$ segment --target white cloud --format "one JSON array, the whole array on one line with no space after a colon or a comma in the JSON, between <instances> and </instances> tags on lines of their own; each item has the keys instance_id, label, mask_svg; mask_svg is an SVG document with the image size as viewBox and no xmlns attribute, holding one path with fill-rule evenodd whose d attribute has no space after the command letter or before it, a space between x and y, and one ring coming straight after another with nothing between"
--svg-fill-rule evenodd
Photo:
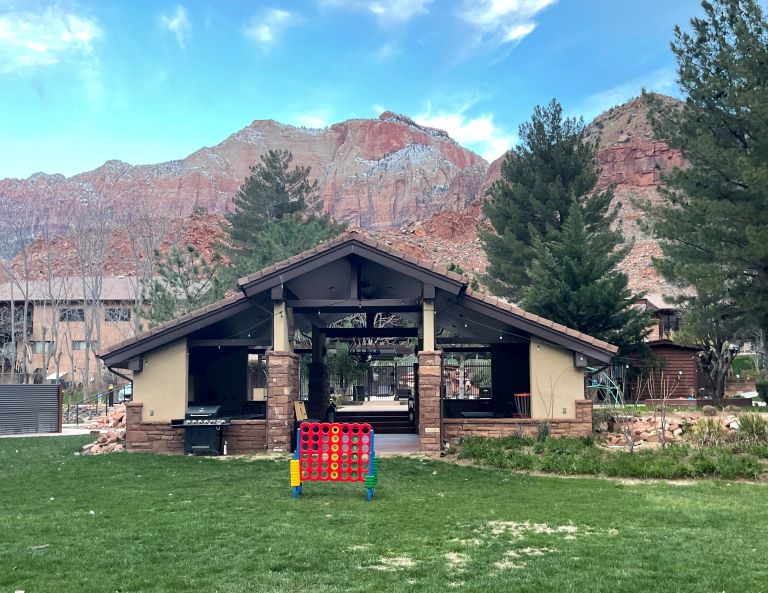
<instances>
[{"instance_id":1,"label":"white cloud","mask_svg":"<svg viewBox=\"0 0 768 593\"><path fill-rule=\"evenodd\" d=\"M418 14L422 14L427 12L427 7L433 0L377 0L367 4L368 10L381 21L393 23L401 23L409 21Z\"/></svg>"},{"instance_id":2,"label":"white cloud","mask_svg":"<svg viewBox=\"0 0 768 593\"><path fill-rule=\"evenodd\" d=\"M358 0L317 0L321 8L338 8L364 10L375 16L383 24L402 24L421 14L428 13L427 7L433 0L372 0L364 3Z\"/></svg>"},{"instance_id":3,"label":"white cloud","mask_svg":"<svg viewBox=\"0 0 768 593\"><path fill-rule=\"evenodd\" d=\"M375 53L376 59L381 62L385 62L389 60L395 56L401 51L397 43L393 41L389 41L379 46Z\"/></svg>"},{"instance_id":4,"label":"white cloud","mask_svg":"<svg viewBox=\"0 0 768 593\"><path fill-rule=\"evenodd\" d=\"M535 17L540 12L558 0L464 0L461 7L457 12L457 16L473 29L473 37L472 41L475 46L489 46L493 48L510 43L516 44L536 29Z\"/></svg>"},{"instance_id":5,"label":"white cloud","mask_svg":"<svg viewBox=\"0 0 768 593\"><path fill-rule=\"evenodd\" d=\"M319 113L314 112L299 114L289 118L289 122L293 125L310 128L324 128L328 126L327 115Z\"/></svg>"},{"instance_id":6,"label":"white cloud","mask_svg":"<svg viewBox=\"0 0 768 593\"><path fill-rule=\"evenodd\" d=\"M272 46L280 37L286 28L296 24L298 19L295 14L282 9L272 8L263 11L250 19L243 29L242 32L247 38L261 46L265 50Z\"/></svg>"},{"instance_id":7,"label":"white cloud","mask_svg":"<svg viewBox=\"0 0 768 593\"><path fill-rule=\"evenodd\" d=\"M465 112L467 106L463 107L457 111L432 111L431 104L428 103L426 111L415 116L414 120L420 124L444 130L455 140L460 144L473 150L489 161L493 161L515 145L516 137L495 124L493 114L483 114L475 116L468 116Z\"/></svg>"},{"instance_id":8,"label":"white cloud","mask_svg":"<svg viewBox=\"0 0 768 593\"><path fill-rule=\"evenodd\" d=\"M179 4L174 9L170 15L160 15L160 24L170 32L174 34L180 47L185 48L187 39L191 36L191 23L188 17L185 7Z\"/></svg>"},{"instance_id":9,"label":"white cloud","mask_svg":"<svg viewBox=\"0 0 768 593\"><path fill-rule=\"evenodd\" d=\"M674 66L656 70L610 88L599 91L587 96L575 105L576 111L588 121L610 108L623 103L630 99L639 95L643 89L660 93L674 95L679 95L680 91L676 81L676 71Z\"/></svg>"},{"instance_id":10,"label":"white cloud","mask_svg":"<svg viewBox=\"0 0 768 593\"><path fill-rule=\"evenodd\" d=\"M70 12L57 6L53 6L40 13L22 12L12 12L0 13L0 73L28 73L38 69L54 65L65 60L91 56L93 49L93 42L102 37L103 33L95 19Z\"/></svg>"}]
</instances>

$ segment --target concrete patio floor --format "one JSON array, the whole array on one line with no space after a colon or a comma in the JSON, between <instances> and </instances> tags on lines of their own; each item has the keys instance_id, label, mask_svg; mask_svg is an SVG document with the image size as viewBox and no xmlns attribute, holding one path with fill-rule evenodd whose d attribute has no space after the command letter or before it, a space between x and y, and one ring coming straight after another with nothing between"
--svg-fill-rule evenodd
<instances>
[{"instance_id":1,"label":"concrete patio floor","mask_svg":"<svg viewBox=\"0 0 768 593\"><path fill-rule=\"evenodd\" d=\"M375 449L376 455L386 456L401 455L413 455L419 453L419 436L416 434L382 434L375 436Z\"/></svg>"}]
</instances>

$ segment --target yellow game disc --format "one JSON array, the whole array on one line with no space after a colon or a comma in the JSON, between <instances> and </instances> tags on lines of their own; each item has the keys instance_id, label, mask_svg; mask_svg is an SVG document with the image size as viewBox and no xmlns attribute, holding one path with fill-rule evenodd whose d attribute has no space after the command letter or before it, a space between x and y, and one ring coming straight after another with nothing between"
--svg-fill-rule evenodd
<instances>
[{"instance_id":1,"label":"yellow game disc","mask_svg":"<svg viewBox=\"0 0 768 593\"><path fill-rule=\"evenodd\" d=\"M334 471L333 473L332 471L330 475L331 479L336 480L338 477L338 473Z\"/></svg>"},{"instance_id":2,"label":"yellow game disc","mask_svg":"<svg viewBox=\"0 0 768 593\"><path fill-rule=\"evenodd\" d=\"M333 437L332 435L331 442L334 443L338 443L339 441L339 437L338 435L334 435Z\"/></svg>"},{"instance_id":3,"label":"yellow game disc","mask_svg":"<svg viewBox=\"0 0 768 593\"><path fill-rule=\"evenodd\" d=\"M331 432L334 434L338 434L339 433L340 427L336 425L331 428Z\"/></svg>"}]
</instances>

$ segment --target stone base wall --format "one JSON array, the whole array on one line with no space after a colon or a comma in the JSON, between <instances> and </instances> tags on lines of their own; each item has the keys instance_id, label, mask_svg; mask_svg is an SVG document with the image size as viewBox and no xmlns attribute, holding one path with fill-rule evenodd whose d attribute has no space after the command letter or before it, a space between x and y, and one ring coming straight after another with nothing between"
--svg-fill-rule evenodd
<instances>
[{"instance_id":1,"label":"stone base wall","mask_svg":"<svg viewBox=\"0 0 768 593\"><path fill-rule=\"evenodd\" d=\"M172 428L167 421L141 421L143 404L138 402L131 402L126 404L126 450L132 452L140 451L167 454L184 454L184 428ZM231 425L224 428L228 454L242 454L266 450L266 420L258 420L244 419L242 420L233 420Z\"/></svg>"},{"instance_id":2,"label":"stone base wall","mask_svg":"<svg viewBox=\"0 0 768 593\"><path fill-rule=\"evenodd\" d=\"M167 454L184 454L184 429L171 428L168 421L142 421L142 414L143 404L139 402L128 402L126 406L126 432L125 436L126 450L130 452L140 451Z\"/></svg>"},{"instance_id":3,"label":"stone base wall","mask_svg":"<svg viewBox=\"0 0 768 593\"><path fill-rule=\"evenodd\" d=\"M300 382L299 371L299 356L291 352L274 351L267 354L267 446L270 451L290 451L291 445L291 435L295 417L293 403L299 399Z\"/></svg>"},{"instance_id":4,"label":"stone base wall","mask_svg":"<svg viewBox=\"0 0 768 593\"><path fill-rule=\"evenodd\" d=\"M521 433L528 436L536 436L538 432L538 426L547 419L509 418L443 419L444 439L450 442L454 442L464 436L476 436L497 438L517 435ZM592 401L580 400L576 402L576 419L550 420L550 436L559 438L566 437L588 436L592 434Z\"/></svg>"},{"instance_id":5,"label":"stone base wall","mask_svg":"<svg viewBox=\"0 0 768 593\"><path fill-rule=\"evenodd\" d=\"M226 427L225 438L227 445L227 454L243 454L266 450L266 420L245 420L233 420L231 425Z\"/></svg>"},{"instance_id":6,"label":"stone base wall","mask_svg":"<svg viewBox=\"0 0 768 593\"><path fill-rule=\"evenodd\" d=\"M419 430L420 451L426 455L435 456L440 455L442 440L440 429L440 410L441 402L440 398L441 374L441 353L434 351L423 351L418 353L418 396Z\"/></svg>"}]
</instances>

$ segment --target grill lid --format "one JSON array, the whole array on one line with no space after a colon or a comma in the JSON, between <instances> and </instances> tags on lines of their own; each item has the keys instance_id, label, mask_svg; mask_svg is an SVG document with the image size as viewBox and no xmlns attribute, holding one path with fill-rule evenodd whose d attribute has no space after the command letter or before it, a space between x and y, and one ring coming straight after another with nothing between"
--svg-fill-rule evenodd
<instances>
[{"instance_id":1,"label":"grill lid","mask_svg":"<svg viewBox=\"0 0 768 593\"><path fill-rule=\"evenodd\" d=\"M196 406L188 406L186 413L186 418L215 418L221 416L221 410L223 406L219 405L198 405Z\"/></svg>"}]
</instances>

